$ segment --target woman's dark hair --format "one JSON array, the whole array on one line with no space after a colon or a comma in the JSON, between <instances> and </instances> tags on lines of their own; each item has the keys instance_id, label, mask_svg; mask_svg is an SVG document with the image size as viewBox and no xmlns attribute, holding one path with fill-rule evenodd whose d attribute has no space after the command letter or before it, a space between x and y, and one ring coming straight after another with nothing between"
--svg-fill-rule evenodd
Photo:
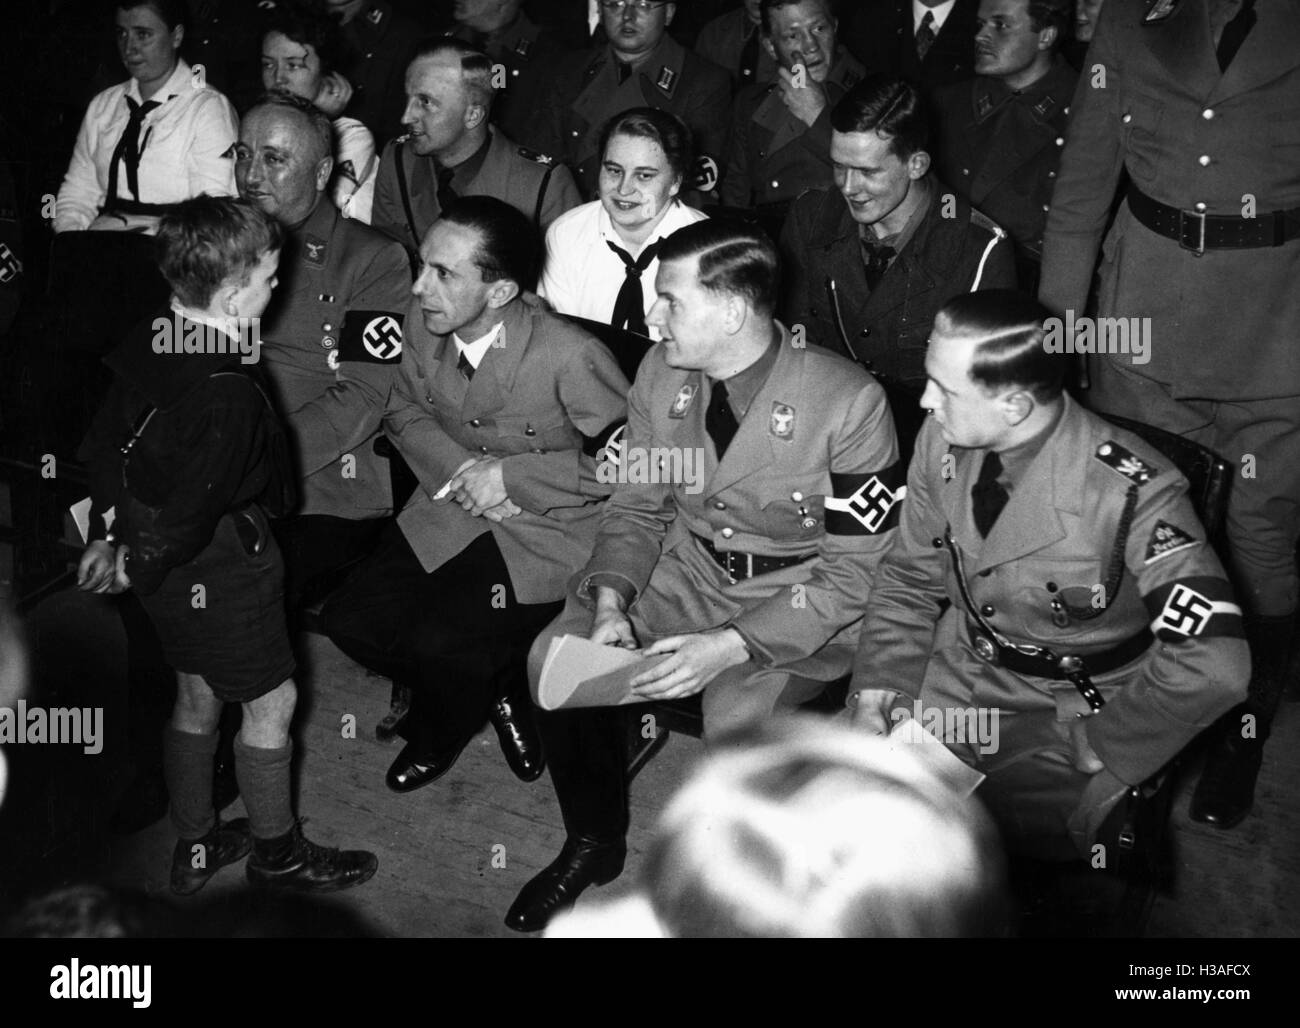
<instances>
[{"instance_id":1,"label":"woman's dark hair","mask_svg":"<svg viewBox=\"0 0 1300 1028\"><path fill-rule=\"evenodd\" d=\"M253 270L268 252L277 252L283 247L284 233L280 224L248 201L203 194L179 204L161 220L156 242L160 270L180 302L186 306L201 309L208 307L218 289L231 279L246 284Z\"/></svg>"},{"instance_id":2,"label":"woman's dark hair","mask_svg":"<svg viewBox=\"0 0 1300 1028\"><path fill-rule=\"evenodd\" d=\"M532 221L513 206L497 198L488 196L467 196L456 199L442 212L441 219L476 231L479 240L474 260L486 284L506 279L513 281L524 291L535 291L541 264L541 238Z\"/></svg>"},{"instance_id":3,"label":"woman's dark hair","mask_svg":"<svg viewBox=\"0 0 1300 1028\"><path fill-rule=\"evenodd\" d=\"M186 26L188 22L188 10L184 0L115 0L112 6L114 11L129 11L141 7L148 7L154 11L166 25L169 30L175 29L178 25Z\"/></svg>"},{"instance_id":4,"label":"woman's dark hair","mask_svg":"<svg viewBox=\"0 0 1300 1028\"><path fill-rule=\"evenodd\" d=\"M328 75L344 66L349 56L349 50L340 26L316 3L296 2L291 1L278 5L263 34L262 40L275 31L293 42L310 47L315 51L320 61L322 74Z\"/></svg>"},{"instance_id":5,"label":"woman's dark hair","mask_svg":"<svg viewBox=\"0 0 1300 1028\"><path fill-rule=\"evenodd\" d=\"M725 219L707 219L679 229L665 239L658 250L661 263L698 256L698 282L703 289L716 294L734 294L743 297L755 311L770 315L774 311L779 275L779 263L776 248L760 229Z\"/></svg>"},{"instance_id":6,"label":"woman's dark hair","mask_svg":"<svg viewBox=\"0 0 1300 1028\"><path fill-rule=\"evenodd\" d=\"M929 142L929 116L919 91L912 85L899 78L883 74L873 74L866 77L841 98L831 112L831 127L838 133L865 133L873 131L891 140L891 150L900 160L907 161L915 152L927 150Z\"/></svg>"},{"instance_id":7,"label":"woman's dark hair","mask_svg":"<svg viewBox=\"0 0 1300 1028\"><path fill-rule=\"evenodd\" d=\"M978 340L969 373L972 381L993 392L1010 386L1025 389L1041 404L1061 396L1068 359L1063 353L1051 352L1045 342L1047 321L1051 313L1033 297L1014 290L983 290L960 295L944 305L935 318L935 330Z\"/></svg>"},{"instance_id":8,"label":"woman's dark hair","mask_svg":"<svg viewBox=\"0 0 1300 1028\"><path fill-rule=\"evenodd\" d=\"M685 185L689 183L693 164L693 149L690 129L678 118L669 112L647 107L627 109L608 120L601 131L598 152L603 160L610 139L616 134L648 139L658 144L663 150L673 173Z\"/></svg>"}]
</instances>

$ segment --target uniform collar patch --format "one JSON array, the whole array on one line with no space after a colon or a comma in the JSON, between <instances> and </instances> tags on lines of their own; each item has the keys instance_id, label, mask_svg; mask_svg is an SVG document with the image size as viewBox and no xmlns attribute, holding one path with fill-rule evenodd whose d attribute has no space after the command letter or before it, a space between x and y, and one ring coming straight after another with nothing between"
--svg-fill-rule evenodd
<instances>
[{"instance_id":1,"label":"uniform collar patch","mask_svg":"<svg viewBox=\"0 0 1300 1028\"><path fill-rule=\"evenodd\" d=\"M314 235L305 235L303 239L303 257L307 264L317 267L324 267L328 243L324 240Z\"/></svg>"},{"instance_id":2,"label":"uniform collar patch","mask_svg":"<svg viewBox=\"0 0 1300 1028\"><path fill-rule=\"evenodd\" d=\"M677 78L677 72L669 66L665 65L660 68L659 74L656 80L656 86L661 90L671 95Z\"/></svg>"},{"instance_id":3,"label":"uniform collar patch","mask_svg":"<svg viewBox=\"0 0 1300 1028\"><path fill-rule=\"evenodd\" d=\"M790 405L774 401L772 407L770 425L771 434L777 438L785 440L793 439L795 427L795 409Z\"/></svg>"},{"instance_id":4,"label":"uniform collar patch","mask_svg":"<svg viewBox=\"0 0 1300 1028\"><path fill-rule=\"evenodd\" d=\"M673 401L669 409L668 416L674 419L683 419L698 390L699 386L690 382L682 386Z\"/></svg>"},{"instance_id":5,"label":"uniform collar patch","mask_svg":"<svg viewBox=\"0 0 1300 1028\"><path fill-rule=\"evenodd\" d=\"M380 8L376 6L371 8L367 13L366 18L373 25L378 26L384 17L384 11Z\"/></svg>"}]
</instances>

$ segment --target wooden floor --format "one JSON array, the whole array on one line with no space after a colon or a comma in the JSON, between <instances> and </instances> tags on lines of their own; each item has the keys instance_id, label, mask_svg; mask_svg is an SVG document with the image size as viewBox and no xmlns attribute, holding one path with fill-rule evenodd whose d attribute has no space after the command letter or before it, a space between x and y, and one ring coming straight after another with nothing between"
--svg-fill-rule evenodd
<instances>
[{"instance_id":1,"label":"wooden floor","mask_svg":"<svg viewBox=\"0 0 1300 1028\"><path fill-rule=\"evenodd\" d=\"M336 898L380 935L403 937L516 937L501 922L519 887L556 855L564 839L548 775L530 786L517 781L506 767L490 729L471 743L454 769L441 781L405 797L387 791L382 776L401 745L376 742L372 728L387 708L388 682L367 675L320 636L303 636L305 663L300 684L309 700L298 727L299 812L309 819L306 830L311 839L329 845L364 846L377 852L381 866L373 881ZM1255 812L1236 832L1220 833L1188 821L1186 807L1196 768L1185 779L1175 810L1174 829L1178 863L1175 893L1156 900L1147 935L1171 937L1295 937L1300 929L1300 703L1283 705L1268 751ZM703 749L698 741L675 735L633 784L629 862L623 878L607 888L590 890L582 902L612 896L632 886L655 815ZM115 845L104 868L110 880L164 896L173 838L167 819ZM242 865L221 871L199 896L208 901L243 888ZM346 716L356 716L356 738L343 737ZM226 814L243 813L239 803Z\"/></svg>"}]
</instances>

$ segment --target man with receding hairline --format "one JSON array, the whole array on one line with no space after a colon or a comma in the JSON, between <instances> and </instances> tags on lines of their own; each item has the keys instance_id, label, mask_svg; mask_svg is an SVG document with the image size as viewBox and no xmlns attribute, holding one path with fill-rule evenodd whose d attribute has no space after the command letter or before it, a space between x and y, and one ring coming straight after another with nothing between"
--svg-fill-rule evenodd
<instances>
[{"instance_id":1,"label":"man with receding hairline","mask_svg":"<svg viewBox=\"0 0 1300 1028\"><path fill-rule=\"evenodd\" d=\"M943 741L958 757L987 775L978 793L997 819L1012 850L1053 860L1089 854L1103 821L1128 788L1149 778L1244 693L1248 664L1239 606L1187 497L1187 482L1168 460L1137 437L1084 410L1061 390L1067 358L1044 347L1046 310L1024 294L998 290L964 295L945 305L936 319L926 357L927 387L921 403L932 414L916 442L897 539L871 586L849 697L856 724L882 735L908 715L947 725L967 724L969 711L997 719L996 745L979 747L961 732L948 732Z\"/></svg>"}]
</instances>

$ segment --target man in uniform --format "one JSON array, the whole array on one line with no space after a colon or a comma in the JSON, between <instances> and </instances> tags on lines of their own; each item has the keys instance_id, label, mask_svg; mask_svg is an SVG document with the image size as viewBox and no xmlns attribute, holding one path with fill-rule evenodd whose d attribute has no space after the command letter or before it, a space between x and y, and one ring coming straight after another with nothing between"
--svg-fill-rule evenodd
<instances>
[{"instance_id":1,"label":"man in uniform","mask_svg":"<svg viewBox=\"0 0 1300 1028\"><path fill-rule=\"evenodd\" d=\"M1092 360L1090 405L1146 421L1200 442L1242 470L1232 483L1227 522L1234 583L1245 607L1254 668L1248 705L1228 718L1222 744L1208 763L1191 808L1192 818L1230 829L1251 809L1264 739L1285 681L1300 586L1295 555L1300 526L1300 287L1300 10L1295 3L1253 3L1248 0L1166 0L1149 7L1138 0L1107 0L1072 105L1071 122L1044 240L1042 300L1057 312L1084 310L1116 188L1127 170L1128 186L1109 233L1099 271L1098 315L1149 320L1150 362L1136 368L1117 355Z\"/></svg>"},{"instance_id":2,"label":"man in uniform","mask_svg":"<svg viewBox=\"0 0 1300 1028\"><path fill-rule=\"evenodd\" d=\"M559 216L581 201L569 170L549 157L516 146L508 137L488 124L494 96L491 64L481 52L456 39L440 39L422 45L407 71L406 86L408 98L402 120L408 135L386 146L377 174L371 224L397 239L414 254L443 207L459 196L490 195L513 205L543 230Z\"/></svg>"},{"instance_id":3,"label":"man in uniform","mask_svg":"<svg viewBox=\"0 0 1300 1028\"><path fill-rule=\"evenodd\" d=\"M731 79L723 69L687 50L666 32L678 5L654 0L601 0L601 18L608 42L555 75L544 101L546 147L572 167L583 195L595 198L599 167L599 139L602 126L614 115L633 107L650 106L675 113L693 132L699 167L698 187L705 193L715 188L723 155L731 96Z\"/></svg>"},{"instance_id":4,"label":"man in uniform","mask_svg":"<svg viewBox=\"0 0 1300 1028\"><path fill-rule=\"evenodd\" d=\"M928 100L938 88L967 79L973 73L975 33L979 0L875 0L857 6L843 33L843 41L869 71L901 77L921 90Z\"/></svg>"},{"instance_id":5,"label":"man in uniform","mask_svg":"<svg viewBox=\"0 0 1300 1028\"><path fill-rule=\"evenodd\" d=\"M514 774L529 782L543 773L542 755L531 726L524 662L534 635L558 612L567 580L591 550L602 499L610 493L596 468L596 455L625 422L627 383L610 352L594 338L550 313L533 294L541 245L536 229L522 214L496 197L462 197L447 209L424 239L399 376L393 388L385 424L389 436L421 484L373 555L327 603L320 616L329 635L346 654L413 691L405 746L386 779L393 791L410 792L443 776L490 717Z\"/></svg>"},{"instance_id":6,"label":"man in uniform","mask_svg":"<svg viewBox=\"0 0 1300 1028\"><path fill-rule=\"evenodd\" d=\"M1012 249L1001 229L930 175L927 116L917 88L898 79L873 74L853 88L832 110L831 158L836 189L808 192L793 205L782 236L789 269L786 309L788 324L803 325L811 341L851 357L869 369L919 390L924 381L924 349L935 312L953 296L976 289L1014 286L1015 272Z\"/></svg>"},{"instance_id":7,"label":"man in uniform","mask_svg":"<svg viewBox=\"0 0 1300 1028\"><path fill-rule=\"evenodd\" d=\"M976 46L976 78L942 89L936 101L939 131L935 152L939 173L958 193L1004 228L1014 240L1021 288L1036 290L1044 229L1064 142L1066 120L1078 75L1059 54L1059 45L1069 26L1070 0L982 0Z\"/></svg>"},{"instance_id":8,"label":"man in uniform","mask_svg":"<svg viewBox=\"0 0 1300 1028\"><path fill-rule=\"evenodd\" d=\"M856 723L882 734L910 714L985 777L978 790L1013 851L1046 860L1091 856L1098 829L1127 788L1147 780L1244 693L1249 661L1233 592L1187 497L1187 482L1167 460L1137 437L1086 411L1061 391L1067 359L1045 346L1047 311L1023 293L992 291L958 297L939 311L925 362L929 381L921 403L932 413L917 442L895 545L872 583L848 700Z\"/></svg>"},{"instance_id":9,"label":"man in uniform","mask_svg":"<svg viewBox=\"0 0 1300 1028\"><path fill-rule=\"evenodd\" d=\"M512 139L528 143L536 132L537 100L549 79L564 59L566 49L557 32L536 25L523 10L523 0L457 0L454 9L456 25L448 34L484 52L493 64L504 71L505 81L499 88L493 103L492 120Z\"/></svg>"},{"instance_id":10,"label":"man in uniform","mask_svg":"<svg viewBox=\"0 0 1300 1028\"><path fill-rule=\"evenodd\" d=\"M368 554L392 505L388 462L373 453L388 395L399 365L410 278L406 256L400 246L362 223L342 218L326 193L332 170L332 125L313 106L286 93L276 93L245 114L236 151L236 177L239 193L285 226L287 237L278 273L281 284L261 322L262 357L295 446L302 502L296 517L276 523L287 570L287 603L292 613L333 584L337 572Z\"/></svg>"},{"instance_id":11,"label":"man in uniform","mask_svg":"<svg viewBox=\"0 0 1300 1028\"><path fill-rule=\"evenodd\" d=\"M756 83L767 83L775 79L778 65L775 56L760 43L762 38L760 8L762 0L743 0L741 6L718 16L703 27L695 44L696 53L729 71L737 89Z\"/></svg>"},{"instance_id":12,"label":"man in uniform","mask_svg":"<svg viewBox=\"0 0 1300 1028\"><path fill-rule=\"evenodd\" d=\"M604 644L645 647L645 656L672 655L632 681L641 701L675 699L701 692L706 736L743 726L809 699L847 671L866 588L891 539L902 492L895 433L883 391L871 377L828 351L797 344L771 314L778 266L775 247L756 229L710 220L680 229L661 244L656 303L647 318L663 338L644 359L629 398L621 480L607 506L591 558L573 582L564 613L534 642L529 675L536 681L551 638L571 632ZM509 928L536 931L589 885L613 880L623 869L628 813L621 708L586 708L541 715L543 739L567 834L561 856L525 887L506 916ZM657 454L666 456L650 475L633 475L632 468Z\"/></svg>"},{"instance_id":13,"label":"man in uniform","mask_svg":"<svg viewBox=\"0 0 1300 1028\"><path fill-rule=\"evenodd\" d=\"M776 83L749 85L737 95L720 196L724 204L737 207L769 207L779 204L778 213L807 189L824 187L831 182L830 158L831 110L845 92L863 77L863 67L836 42L836 23L829 0L764 0L762 7L763 48L775 55L780 66Z\"/></svg>"},{"instance_id":14,"label":"man in uniform","mask_svg":"<svg viewBox=\"0 0 1300 1028\"><path fill-rule=\"evenodd\" d=\"M374 136L378 148L402 132L399 118L403 103L403 75L423 33L418 24L383 0L324 0L325 6L341 23L345 39L355 58L340 71L354 89L351 98L343 113L364 123Z\"/></svg>"}]
</instances>

